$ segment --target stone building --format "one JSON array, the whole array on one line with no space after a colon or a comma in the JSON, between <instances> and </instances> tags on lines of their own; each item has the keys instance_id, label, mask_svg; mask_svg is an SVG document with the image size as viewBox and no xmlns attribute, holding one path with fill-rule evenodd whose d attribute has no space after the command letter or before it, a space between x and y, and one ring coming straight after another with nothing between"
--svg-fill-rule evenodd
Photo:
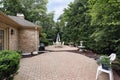
<instances>
[{"instance_id":1,"label":"stone building","mask_svg":"<svg viewBox=\"0 0 120 80\"><path fill-rule=\"evenodd\" d=\"M39 42L39 33L41 29L41 27L32 23L32 22L25 20L23 15L18 14L17 16L8 16L1 12L0 13L0 50L20 50L24 52L32 52L38 50Z\"/></svg>"}]
</instances>

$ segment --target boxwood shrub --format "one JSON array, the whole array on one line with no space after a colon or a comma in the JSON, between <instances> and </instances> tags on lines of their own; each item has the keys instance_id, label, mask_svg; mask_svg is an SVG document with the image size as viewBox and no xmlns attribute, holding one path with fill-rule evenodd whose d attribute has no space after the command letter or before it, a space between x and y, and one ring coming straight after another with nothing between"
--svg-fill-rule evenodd
<instances>
[{"instance_id":1,"label":"boxwood shrub","mask_svg":"<svg viewBox=\"0 0 120 80\"><path fill-rule=\"evenodd\" d=\"M16 51L4 50L2 51L0 51L0 80L11 80L11 76L12 78L17 71L19 67L20 57L21 59L20 53L19 55Z\"/></svg>"}]
</instances>

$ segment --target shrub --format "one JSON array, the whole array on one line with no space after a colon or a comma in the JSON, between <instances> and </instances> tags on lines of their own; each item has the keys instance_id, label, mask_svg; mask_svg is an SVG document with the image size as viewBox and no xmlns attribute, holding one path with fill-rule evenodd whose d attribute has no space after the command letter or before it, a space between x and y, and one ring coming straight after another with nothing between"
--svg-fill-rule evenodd
<instances>
[{"instance_id":1,"label":"shrub","mask_svg":"<svg viewBox=\"0 0 120 80\"><path fill-rule=\"evenodd\" d=\"M7 80L11 80L9 79L14 76L14 75L17 71L19 67L20 57L20 56L17 52L13 51L5 50L4 51L0 51L0 80L5 80L3 79Z\"/></svg>"},{"instance_id":2,"label":"shrub","mask_svg":"<svg viewBox=\"0 0 120 80\"><path fill-rule=\"evenodd\" d=\"M20 54L21 55L22 55L22 51L20 50L16 50L16 52Z\"/></svg>"}]
</instances>

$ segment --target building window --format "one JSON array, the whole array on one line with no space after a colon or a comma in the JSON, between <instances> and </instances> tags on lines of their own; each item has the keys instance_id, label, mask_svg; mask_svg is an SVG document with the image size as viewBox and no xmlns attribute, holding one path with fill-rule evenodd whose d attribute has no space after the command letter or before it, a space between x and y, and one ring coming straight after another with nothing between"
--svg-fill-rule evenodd
<instances>
[{"instance_id":1,"label":"building window","mask_svg":"<svg viewBox=\"0 0 120 80\"><path fill-rule=\"evenodd\" d=\"M0 30L0 50L3 50L4 48L4 30Z\"/></svg>"}]
</instances>

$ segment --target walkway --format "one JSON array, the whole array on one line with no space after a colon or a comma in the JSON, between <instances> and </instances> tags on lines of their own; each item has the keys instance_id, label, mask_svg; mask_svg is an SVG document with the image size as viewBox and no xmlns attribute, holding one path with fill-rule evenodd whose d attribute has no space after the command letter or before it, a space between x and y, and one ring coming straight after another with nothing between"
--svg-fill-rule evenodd
<instances>
[{"instance_id":1,"label":"walkway","mask_svg":"<svg viewBox=\"0 0 120 80\"><path fill-rule=\"evenodd\" d=\"M47 53L39 54L39 55L27 58L22 58L21 60L19 72L17 76L16 76L14 80L95 80L96 71L97 69L97 65L95 60L91 58L89 58L83 55L69 52L45 52ZM60 48L62 49L58 48L53 49L55 48L54 47L47 47L48 50L51 50L51 48L54 50L71 49L75 49L77 48L70 47ZM109 80L107 75L103 73L99 78L98 80Z\"/></svg>"}]
</instances>

